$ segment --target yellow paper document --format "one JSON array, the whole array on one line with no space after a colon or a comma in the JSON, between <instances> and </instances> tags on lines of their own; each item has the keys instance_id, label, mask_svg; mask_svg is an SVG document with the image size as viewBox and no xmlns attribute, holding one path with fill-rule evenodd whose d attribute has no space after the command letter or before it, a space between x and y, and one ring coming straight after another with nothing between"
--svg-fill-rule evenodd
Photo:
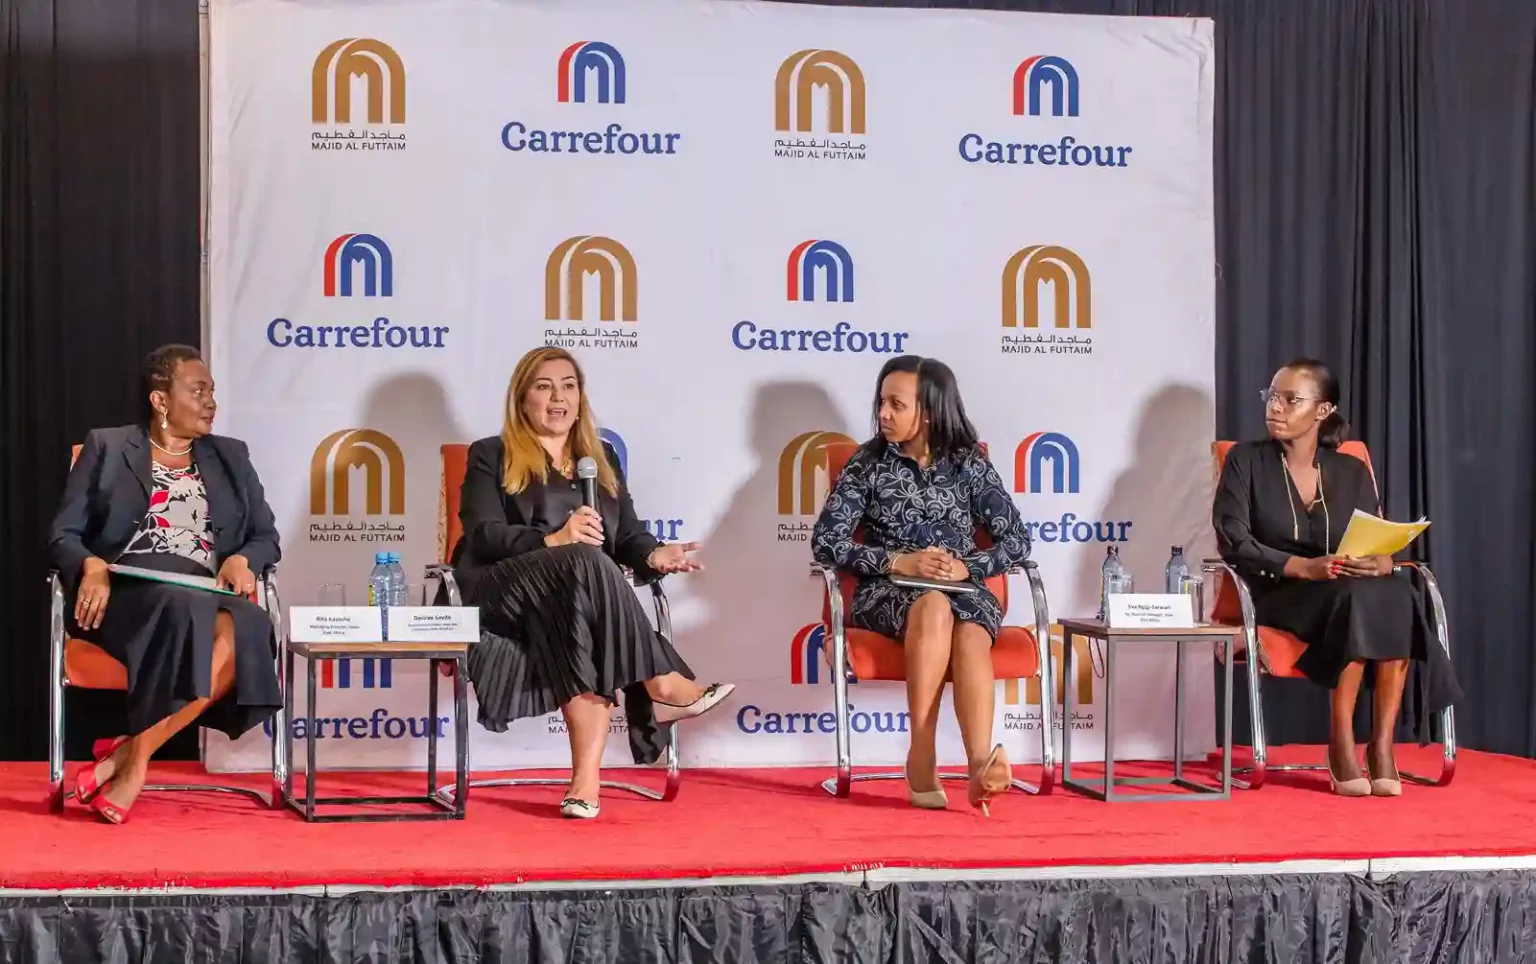
<instances>
[{"instance_id":1,"label":"yellow paper document","mask_svg":"<svg viewBox=\"0 0 1536 964\"><path fill-rule=\"evenodd\" d=\"M1394 523L1356 509L1335 555L1357 558L1381 555L1393 555L1405 548L1429 526L1430 522L1424 518L1412 523Z\"/></svg>"}]
</instances>

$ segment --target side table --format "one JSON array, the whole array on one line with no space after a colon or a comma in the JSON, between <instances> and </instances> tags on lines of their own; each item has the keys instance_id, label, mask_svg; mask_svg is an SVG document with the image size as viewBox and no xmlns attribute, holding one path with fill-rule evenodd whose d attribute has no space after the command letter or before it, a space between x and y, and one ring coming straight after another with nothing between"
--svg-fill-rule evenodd
<instances>
[{"instance_id":1,"label":"side table","mask_svg":"<svg viewBox=\"0 0 1536 964\"><path fill-rule=\"evenodd\" d=\"M1074 636L1100 640L1105 645L1104 750L1104 775L1101 780L1072 778L1072 724L1076 688L1069 684L1064 689L1062 752L1063 786L1107 802L1124 802L1178 800L1229 800L1232 784L1233 641L1241 628L1213 625L1184 628L1115 629L1098 620L1063 619L1059 622L1064 633L1062 679L1075 680ZM1169 777L1114 777L1115 716L1114 712L1116 651L1121 645L1175 643L1177 655L1175 682L1173 775ZM1185 657L1187 644L1214 641L1224 646L1225 683L1222 775L1219 785L1198 782L1185 776ZM1119 788L1151 785L1177 786L1187 793L1126 793Z\"/></svg>"},{"instance_id":2,"label":"side table","mask_svg":"<svg viewBox=\"0 0 1536 964\"><path fill-rule=\"evenodd\" d=\"M288 640L286 655L286 704L288 727L283 735L290 765L283 789L284 802L312 822L391 822L415 820L464 819L468 778L468 718L466 680L468 643L445 642L403 642L323 643ZM317 667L320 659L370 658L429 661L428 753L425 794L419 796L317 797L316 747L313 722L317 697ZM439 665L449 662L453 665L456 791L451 801L436 793L437 779ZM307 660L306 694L310 724L305 729L306 782L304 798L296 799L293 792L293 683L296 656ZM373 804L423 804L429 809L418 812L375 814L316 814L316 805L368 805Z\"/></svg>"}]
</instances>

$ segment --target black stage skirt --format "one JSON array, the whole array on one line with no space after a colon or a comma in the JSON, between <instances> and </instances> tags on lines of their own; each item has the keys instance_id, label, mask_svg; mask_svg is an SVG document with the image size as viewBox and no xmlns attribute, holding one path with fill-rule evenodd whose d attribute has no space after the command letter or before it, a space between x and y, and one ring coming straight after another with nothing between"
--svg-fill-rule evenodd
<instances>
[{"instance_id":1,"label":"black stage skirt","mask_svg":"<svg viewBox=\"0 0 1536 964\"><path fill-rule=\"evenodd\" d=\"M1257 580L1253 584L1256 615L1259 624L1288 631L1308 644L1296 667L1312 681L1329 688L1336 687L1342 670L1353 661L1414 660L1416 670L1407 701L1421 746L1431 740L1430 721L1439 712L1459 701L1462 694L1447 652L1440 646L1429 615L1427 593L1407 575L1396 575L1316 581L1287 579L1267 586ZM1373 673L1368 666L1367 681L1373 683Z\"/></svg>"},{"instance_id":2,"label":"black stage skirt","mask_svg":"<svg viewBox=\"0 0 1536 964\"><path fill-rule=\"evenodd\" d=\"M74 598L67 600L66 618L68 635L97 645L128 668L127 719L130 734L140 733L194 700L211 696L214 625L218 611L230 612L235 628L235 681L233 691L197 718L197 724L236 738L273 715L283 703L274 663L275 641L271 620L262 608L243 598L113 574L107 606L100 626L89 632L78 627L73 616ZM172 554L134 554L124 563L147 569L205 576L210 574L198 563Z\"/></svg>"},{"instance_id":3,"label":"black stage skirt","mask_svg":"<svg viewBox=\"0 0 1536 964\"><path fill-rule=\"evenodd\" d=\"M666 744L664 730L655 723L652 703L642 681L675 671L693 680L694 674L670 643L654 630L631 584L618 565L596 547L571 545L525 553L499 562L467 576L463 588L466 603L479 606L483 618L481 642L469 649L468 670L477 697L480 724L494 732L503 732L513 720L550 714L578 695L592 692L613 702L622 690L631 749L636 763L649 764L659 759Z\"/></svg>"}]
</instances>

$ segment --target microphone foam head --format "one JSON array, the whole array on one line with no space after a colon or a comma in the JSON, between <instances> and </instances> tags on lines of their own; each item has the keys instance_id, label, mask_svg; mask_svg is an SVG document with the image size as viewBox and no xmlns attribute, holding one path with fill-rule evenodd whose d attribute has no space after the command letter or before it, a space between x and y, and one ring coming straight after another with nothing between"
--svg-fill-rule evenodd
<instances>
[{"instance_id":1,"label":"microphone foam head","mask_svg":"<svg viewBox=\"0 0 1536 964\"><path fill-rule=\"evenodd\" d=\"M580 459L577 464L576 469L578 478L583 479L593 479L597 477L598 473L598 466L596 460L589 456Z\"/></svg>"}]
</instances>

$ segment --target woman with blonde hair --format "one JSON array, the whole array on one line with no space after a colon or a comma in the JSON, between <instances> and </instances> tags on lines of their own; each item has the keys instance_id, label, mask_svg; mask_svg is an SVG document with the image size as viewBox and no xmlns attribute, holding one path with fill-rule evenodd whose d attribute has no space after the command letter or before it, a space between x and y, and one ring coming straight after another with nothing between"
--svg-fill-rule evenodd
<instances>
[{"instance_id":1,"label":"woman with blonde hair","mask_svg":"<svg viewBox=\"0 0 1536 964\"><path fill-rule=\"evenodd\" d=\"M467 668L479 703L480 723L494 732L505 731L512 720L562 712L572 751L572 780L560 810L567 818L597 817L601 759L616 693L623 690L632 752L637 763L656 762L666 744L660 728L709 711L732 693L733 684L701 685L668 640L653 629L621 566L644 582L701 568L689 555L698 543L661 544L637 518L616 452L600 439L580 367L567 351L550 347L532 350L519 361L508 385L502 434L478 440L470 446L460 508L463 535L452 556L466 602L479 606L484 634L471 650ZM584 505L576 468L587 458L596 462L596 507Z\"/></svg>"}]
</instances>

